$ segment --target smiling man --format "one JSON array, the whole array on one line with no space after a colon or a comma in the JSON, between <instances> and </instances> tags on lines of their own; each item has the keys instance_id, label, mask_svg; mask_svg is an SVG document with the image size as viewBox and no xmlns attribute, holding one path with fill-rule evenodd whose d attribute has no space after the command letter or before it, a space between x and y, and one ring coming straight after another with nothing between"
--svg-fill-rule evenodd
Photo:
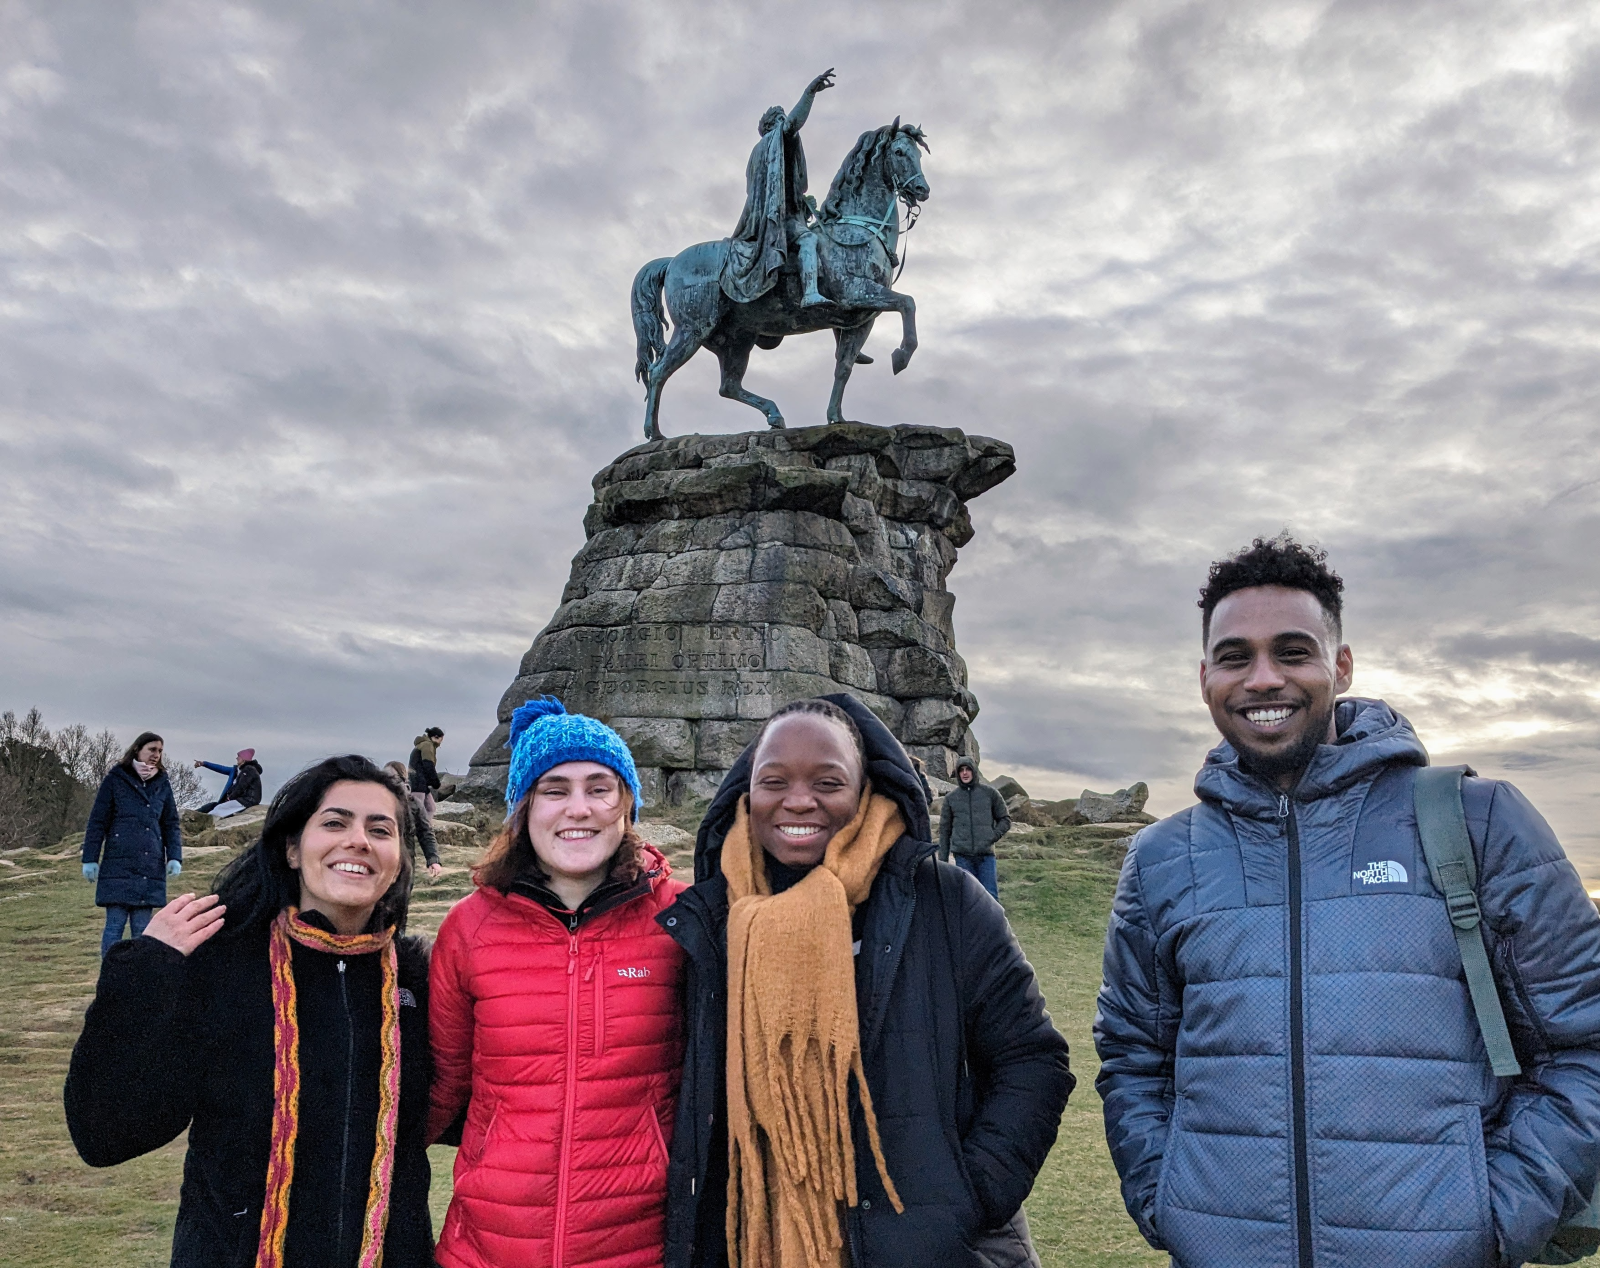
<instances>
[{"instance_id":1,"label":"smiling man","mask_svg":"<svg viewBox=\"0 0 1600 1268\"><path fill-rule=\"evenodd\" d=\"M1413 795L1428 756L1407 721L1379 700L1340 698L1353 682L1354 656L1342 637L1342 584L1322 555L1282 536L1213 565L1203 593L1201 694L1223 739L1195 780L1199 804L1141 832L1128 852L1109 925L1095 1033L1107 1135L1128 1209L1147 1239L1182 1268L1362 1265L1469 1268L1522 1264L1587 1203L1600 1171L1600 920L1547 824L1509 783L1468 777L1460 785L1495 996L1499 995L1521 1073L1496 1078L1466 980L1462 947L1423 853Z\"/></svg>"}]
</instances>

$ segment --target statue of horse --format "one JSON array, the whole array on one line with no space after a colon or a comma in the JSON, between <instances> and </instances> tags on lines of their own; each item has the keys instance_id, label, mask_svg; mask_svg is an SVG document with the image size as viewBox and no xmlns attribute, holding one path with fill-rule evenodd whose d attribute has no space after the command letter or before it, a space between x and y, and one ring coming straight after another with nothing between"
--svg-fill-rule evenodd
<instances>
[{"instance_id":1,"label":"statue of horse","mask_svg":"<svg viewBox=\"0 0 1600 1268\"><path fill-rule=\"evenodd\" d=\"M828 423L843 423L842 394L864 345L878 313L895 309L902 317L902 340L891 356L894 373L903 371L917 346L914 299L892 289L901 233L899 203L906 204L909 226L931 192L922 171L919 152L928 148L920 128L895 122L863 134L841 165L813 227L818 238L819 288L829 302L802 306L797 269L789 260L772 289L749 304L727 298L719 282L729 250L728 239L695 244L673 257L653 260L637 272L632 291L632 312L637 341L636 377L646 385L645 437L657 440L660 396L666 380L703 345L715 352L721 368L720 394L761 410L772 428L786 425L777 404L745 389L742 382L753 347L776 348L786 336L832 328L837 344L834 383L827 411ZM670 341L665 337L663 299L672 324Z\"/></svg>"}]
</instances>

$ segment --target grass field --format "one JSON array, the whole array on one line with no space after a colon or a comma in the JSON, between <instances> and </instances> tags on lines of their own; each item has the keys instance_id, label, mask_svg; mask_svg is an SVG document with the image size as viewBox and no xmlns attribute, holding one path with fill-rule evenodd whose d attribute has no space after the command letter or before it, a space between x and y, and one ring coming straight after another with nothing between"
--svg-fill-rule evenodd
<instances>
[{"instance_id":1,"label":"grass field","mask_svg":"<svg viewBox=\"0 0 1600 1268\"><path fill-rule=\"evenodd\" d=\"M70 1050L94 987L102 915L79 871L77 856L25 851L0 858L0 1150L0 1263L9 1268L158 1268L169 1260L184 1142L110 1170L92 1170L80 1162L66 1136L60 1093ZM1053 829L1013 838L1015 857L1001 862L1001 889L1013 926L1037 969L1055 1021L1069 1040L1078 1083L1056 1147L1027 1205L1042 1260L1051 1268L1165 1264L1144 1245L1122 1208L1103 1138L1089 1033L1103 932L1116 872L1104 830ZM467 885L466 866L478 848L466 840L443 848L448 870L433 887L423 881L414 908L414 930L429 934ZM229 855L224 846L191 848L185 878L208 879ZM436 1228L448 1201L451 1149L434 1148Z\"/></svg>"}]
</instances>

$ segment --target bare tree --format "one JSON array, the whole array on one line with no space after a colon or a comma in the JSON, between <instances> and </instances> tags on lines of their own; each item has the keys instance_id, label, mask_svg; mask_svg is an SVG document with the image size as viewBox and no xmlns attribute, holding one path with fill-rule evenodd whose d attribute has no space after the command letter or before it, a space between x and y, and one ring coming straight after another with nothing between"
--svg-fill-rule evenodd
<instances>
[{"instance_id":1,"label":"bare tree","mask_svg":"<svg viewBox=\"0 0 1600 1268\"><path fill-rule=\"evenodd\" d=\"M209 799L205 788L190 762L168 760L163 763L172 788L175 802L180 810L197 807Z\"/></svg>"},{"instance_id":2,"label":"bare tree","mask_svg":"<svg viewBox=\"0 0 1600 1268\"><path fill-rule=\"evenodd\" d=\"M38 708L30 708L20 720L11 709L0 713L0 848L50 843L85 821L101 781L121 757L124 746L110 729L91 734L84 724L72 724L51 732ZM197 807L209 798L191 763L168 757L163 762L178 808Z\"/></svg>"}]
</instances>

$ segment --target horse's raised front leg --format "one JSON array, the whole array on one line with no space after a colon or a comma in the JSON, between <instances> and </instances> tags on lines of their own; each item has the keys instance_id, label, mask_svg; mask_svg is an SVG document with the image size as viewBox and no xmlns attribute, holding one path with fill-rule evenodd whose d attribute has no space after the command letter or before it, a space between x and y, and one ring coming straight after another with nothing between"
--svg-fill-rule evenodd
<instances>
[{"instance_id":1,"label":"horse's raised front leg","mask_svg":"<svg viewBox=\"0 0 1600 1268\"><path fill-rule=\"evenodd\" d=\"M892 353L891 362L895 374L899 374L905 368L918 345L915 317L915 301L911 296L895 292L888 286L860 277L840 302L841 307L899 312L902 318L902 342Z\"/></svg>"},{"instance_id":2,"label":"horse's raised front leg","mask_svg":"<svg viewBox=\"0 0 1600 1268\"><path fill-rule=\"evenodd\" d=\"M891 307L900 312L902 319L902 340L900 346L894 350L891 356L891 363L894 373L898 374L905 368L918 345L915 316L915 300L910 296L886 289L886 297L892 300Z\"/></svg>"},{"instance_id":3,"label":"horse's raised front leg","mask_svg":"<svg viewBox=\"0 0 1600 1268\"><path fill-rule=\"evenodd\" d=\"M836 362L833 387L827 411L827 421L831 424L848 422L842 411L842 397L861 348L865 343L873 326L874 317L854 328L835 331L837 337Z\"/></svg>"},{"instance_id":4,"label":"horse's raised front leg","mask_svg":"<svg viewBox=\"0 0 1600 1268\"><path fill-rule=\"evenodd\" d=\"M781 429L787 425L776 403L749 391L743 387L742 381L755 340L753 336L740 339L717 353L721 370L720 396L737 400L763 412L770 427Z\"/></svg>"}]
</instances>

